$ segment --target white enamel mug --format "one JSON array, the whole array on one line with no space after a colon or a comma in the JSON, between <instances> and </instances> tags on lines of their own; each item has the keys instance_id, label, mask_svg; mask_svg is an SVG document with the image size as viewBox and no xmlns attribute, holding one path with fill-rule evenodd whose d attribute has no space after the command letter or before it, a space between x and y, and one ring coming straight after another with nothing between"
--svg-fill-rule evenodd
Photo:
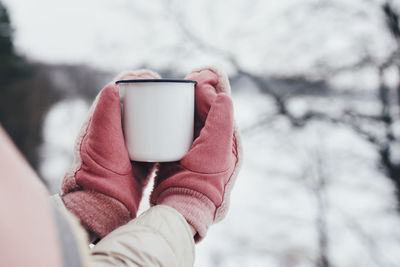
<instances>
[{"instance_id":1,"label":"white enamel mug","mask_svg":"<svg viewBox=\"0 0 400 267\"><path fill-rule=\"evenodd\" d=\"M187 80L157 79L138 79L136 80L121 80L116 82L119 87L122 106L123 130L126 144L129 154L131 160L147 162L162 162L177 161L181 159L189 150L193 141L194 127L195 81Z\"/></svg>"}]
</instances>

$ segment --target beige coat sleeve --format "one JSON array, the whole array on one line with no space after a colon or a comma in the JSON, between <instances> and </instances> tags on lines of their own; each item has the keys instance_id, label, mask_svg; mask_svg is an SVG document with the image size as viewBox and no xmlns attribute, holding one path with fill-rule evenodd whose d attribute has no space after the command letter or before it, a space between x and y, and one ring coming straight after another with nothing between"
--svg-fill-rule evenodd
<instances>
[{"instance_id":1,"label":"beige coat sleeve","mask_svg":"<svg viewBox=\"0 0 400 267\"><path fill-rule=\"evenodd\" d=\"M116 267L120 266L133 267L141 266L182 267L193 266L194 260L194 239L189 225L181 214L171 207L160 205L152 207L137 218L131 221L127 224L118 228L109 234L104 238L90 251L87 237L75 216L74 216L66 210L60 197L57 195L51 197L56 206L62 213L72 229L76 239L82 264L83 267ZM63 249L70 250L72 244L67 244ZM67 255L71 253L64 253Z\"/></svg>"},{"instance_id":2,"label":"beige coat sleeve","mask_svg":"<svg viewBox=\"0 0 400 267\"><path fill-rule=\"evenodd\" d=\"M194 241L190 227L182 215L172 208L167 206L159 205L151 208L138 217L127 224L113 231L99 242L92 250L92 267L131 266L141 266L184 267L193 266L194 260Z\"/></svg>"}]
</instances>

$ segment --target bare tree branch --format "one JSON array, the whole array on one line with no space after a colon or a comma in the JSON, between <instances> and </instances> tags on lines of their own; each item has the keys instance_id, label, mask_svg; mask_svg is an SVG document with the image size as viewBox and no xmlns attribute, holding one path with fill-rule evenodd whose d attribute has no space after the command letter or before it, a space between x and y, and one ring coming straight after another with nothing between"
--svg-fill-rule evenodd
<instances>
[{"instance_id":1,"label":"bare tree branch","mask_svg":"<svg viewBox=\"0 0 400 267\"><path fill-rule=\"evenodd\" d=\"M221 48L202 39L189 29L188 23L184 21L184 17L177 8L171 10L172 16L185 39L190 42L203 52L218 56L224 59L234 67L238 75L246 77L255 83L260 90L270 96L274 102L276 109L275 115L283 116L288 119L293 127L302 127L306 125L311 121L322 121L347 126L365 140L374 146L380 157L380 163L387 175L396 184L398 201L400 211L400 163L395 163L391 153L393 144L400 142L400 137L395 136L393 129L393 123L396 119L393 115L393 102L391 96L391 88L385 83L384 78L387 71L394 67L397 69L400 77L400 24L399 13L393 6L390 0L388 0L381 7L388 30L397 44L397 48L382 62L378 62L367 53L358 63L335 69L325 68L329 75L335 75L365 67L371 67L376 69L379 77L379 85L377 89L377 99L381 105L381 110L379 114L372 115L368 114L363 114L354 110L344 110L338 118L328 113L310 110L300 115L295 114L289 107L290 98L295 96L283 93L276 90L270 85L267 79L261 75L245 69L240 63L234 53L224 48ZM371 122L379 124L378 132L382 130L383 134L377 134L370 131L366 130L363 124L371 124ZM248 128L247 127L246 132L250 132L255 129L268 122L269 117L267 116ZM400 78L397 87L398 119L400 119Z\"/></svg>"},{"instance_id":2,"label":"bare tree branch","mask_svg":"<svg viewBox=\"0 0 400 267\"><path fill-rule=\"evenodd\" d=\"M394 267L394 265L388 263L383 260L385 257L381 254L383 254L376 241L371 235L368 231L366 231L358 221L350 215L343 212L340 212L343 218L345 218L345 224L346 222L348 228L360 238L366 246L368 250L370 258L374 261L377 266L386 267Z\"/></svg>"}]
</instances>

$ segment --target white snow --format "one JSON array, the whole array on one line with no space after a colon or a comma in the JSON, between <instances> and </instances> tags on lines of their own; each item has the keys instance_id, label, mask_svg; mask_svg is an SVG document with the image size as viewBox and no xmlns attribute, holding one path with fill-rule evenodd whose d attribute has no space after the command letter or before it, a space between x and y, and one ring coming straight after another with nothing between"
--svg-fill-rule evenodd
<instances>
[{"instance_id":1,"label":"white snow","mask_svg":"<svg viewBox=\"0 0 400 267\"><path fill-rule=\"evenodd\" d=\"M394 212L395 199L392 185L377 168L377 155L371 146L346 127L314 122L302 129L292 129L284 118L278 118L261 128L243 135L244 151L244 164L232 194L231 207L226 219L210 228L207 238L196 247L196 266L315 266L318 249L316 226L316 197L312 190L317 184L316 170L319 155L322 172L325 177L326 186L322 192L326 202L327 232L329 243L329 258L335 266L393 266L400 260L400 256L397 252L400 248L399 216ZM63 174L71 163L73 142L89 106L81 100L68 100L53 107L46 119L44 131L46 142L43 147L43 162L41 168L43 176L50 181L52 190L58 187ZM238 124L244 128L256 122L260 115L271 111L271 101L259 93L245 91L234 95L235 108ZM148 202L146 198L141 204L140 213L148 207ZM145 193L147 198L152 187L151 183Z\"/></svg>"},{"instance_id":2,"label":"white snow","mask_svg":"<svg viewBox=\"0 0 400 267\"><path fill-rule=\"evenodd\" d=\"M60 102L53 106L47 115L44 122L43 131L44 143L41 148L41 159L40 172L41 176L49 182L51 192L55 193L59 192L62 178L72 162L73 158L73 151L75 140L89 107L82 99L71 99Z\"/></svg>"}]
</instances>

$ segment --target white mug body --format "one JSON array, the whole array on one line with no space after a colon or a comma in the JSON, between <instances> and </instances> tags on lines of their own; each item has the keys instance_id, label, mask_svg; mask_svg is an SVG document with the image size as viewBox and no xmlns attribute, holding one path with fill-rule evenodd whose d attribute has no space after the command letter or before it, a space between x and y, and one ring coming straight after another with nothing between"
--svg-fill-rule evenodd
<instances>
[{"instance_id":1,"label":"white mug body","mask_svg":"<svg viewBox=\"0 0 400 267\"><path fill-rule=\"evenodd\" d=\"M122 118L124 137L128 152L131 160L147 162L167 162L180 160L189 150L193 142L194 126L195 82L183 80L132 80L132 82L124 81L117 82L119 86L122 106Z\"/></svg>"}]
</instances>

